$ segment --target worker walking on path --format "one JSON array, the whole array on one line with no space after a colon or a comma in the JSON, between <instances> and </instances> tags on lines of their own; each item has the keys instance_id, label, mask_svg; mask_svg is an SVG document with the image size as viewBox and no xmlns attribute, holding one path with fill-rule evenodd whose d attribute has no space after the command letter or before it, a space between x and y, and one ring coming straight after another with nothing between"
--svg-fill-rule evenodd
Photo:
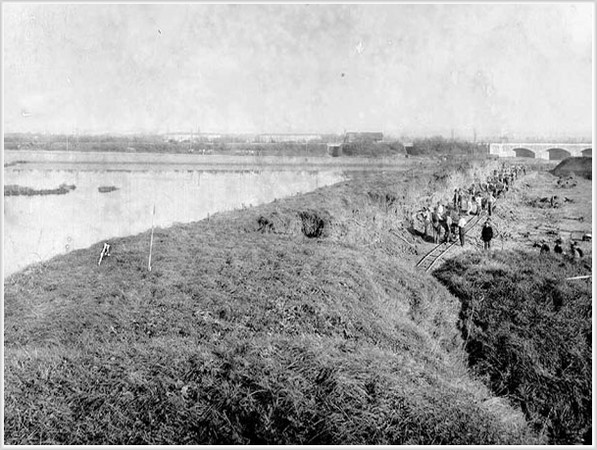
<instances>
[{"instance_id":1,"label":"worker walking on path","mask_svg":"<svg viewBox=\"0 0 597 450\"><path fill-rule=\"evenodd\" d=\"M482 239L484 244L484 250L490 250L491 245L491 241L494 235L494 234L490 219L487 219L482 229L481 236Z\"/></svg>"},{"instance_id":2,"label":"worker walking on path","mask_svg":"<svg viewBox=\"0 0 597 450\"><path fill-rule=\"evenodd\" d=\"M425 239L429 238L431 234L430 227L431 229L432 219L432 215L431 211L429 207L425 207L424 214L424 218L425 228L424 232L425 236Z\"/></svg>"},{"instance_id":3,"label":"worker walking on path","mask_svg":"<svg viewBox=\"0 0 597 450\"><path fill-rule=\"evenodd\" d=\"M461 216L458 222L459 237L460 239L461 246L464 246L465 242L465 232L464 228L465 228L467 222L463 215Z\"/></svg>"},{"instance_id":4,"label":"worker walking on path","mask_svg":"<svg viewBox=\"0 0 597 450\"><path fill-rule=\"evenodd\" d=\"M562 244L562 240L559 238L555 240L554 253L559 254L563 254L563 249L561 245Z\"/></svg>"},{"instance_id":5,"label":"worker walking on path","mask_svg":"<svg viewBox=\"0 0 597 450\"><path fill-rule=\"evenodd\" d=\"M496 200L492 193L489 193L489 195L487 201L488 215L491 217L494 206Z\"/></svg>"},{"instance_id":6,"label":"worker walking on path","mask_svg":"<svg viewBox=\"0 0 597 450\"><path fill-rule=\"evenodd\" d=\"M477 215L480 215L482 211L482 198L481 194L477 194L475 198L476 202L476 207Z\"/></svg>"},{"instance_id":7,"label":"worker walking on path","mask_svg":"<svg viewBox=\"0 0 597 450\"><path fill-rule=\"evenodd\" d=\"M437 211L437 207L432 214L433 237L433 242L437 244L439 243L440 233L440 216Z\"/></svg>"},{"instance_id":8,"label":"worker walking on path","mask_svg":"<svg viewBox=\"0 0 597 450\"><path fill-rule=\"evenodd\" d=\"M450 214L446 214L445 223L445 228L446 232L445 241L447 243L449 243L451 239L451 235L452 219Z\"/></svg>"},{"instance_id":9,"label":"worker walking on path","mask_svg":"<svg viewBox=\"0 0 597 450\"><path fill-rule=\"evenodd\" d=\"M576 241L572 241L570 247L570 255L573 260L577 260L583 257L583 253L581 249L579 248L577 243Z\"/></svg>"}]
</instances>

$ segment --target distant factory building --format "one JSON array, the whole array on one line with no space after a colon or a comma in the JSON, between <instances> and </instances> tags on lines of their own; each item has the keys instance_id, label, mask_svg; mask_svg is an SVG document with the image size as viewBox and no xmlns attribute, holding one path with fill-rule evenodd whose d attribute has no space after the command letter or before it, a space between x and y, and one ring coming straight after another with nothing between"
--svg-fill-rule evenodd
<instances>
[{"instance_id":1,"label":"distant factory building","mask_svg":"<svg viewBox=\"0 0 597 450\"><path fill-rule=\"evenodd\" d=\"M209 142L223 138L221 134L205 133L194 133L182 132L180 133L167 133L163 135L165 141L170 141L183 142L187 141L196 142Z\"/></svg>"},{"instance_id":2,"label":"distant factory building","mask_svg":"<svg viewBox=\"0 0 597 450\"><path fill-rule=\"evenodd\" d=\"M378 142L383 140L383 132L347 132L345 136L345 143L362 142Z\"/></svg>"},{"instance_id":3,"label":"distant factory building","mask_svg":"<svg viewBox=\"0 0 597 450\"><path fill-rule=\"evenodd\" d=\"M292 134L278 133L276 134L260 134L256 136L255 142L264 143L273 143L290 142L301 143L313 141L322 141L322 136L318 134Z\"/></svg>"}]
</instances>

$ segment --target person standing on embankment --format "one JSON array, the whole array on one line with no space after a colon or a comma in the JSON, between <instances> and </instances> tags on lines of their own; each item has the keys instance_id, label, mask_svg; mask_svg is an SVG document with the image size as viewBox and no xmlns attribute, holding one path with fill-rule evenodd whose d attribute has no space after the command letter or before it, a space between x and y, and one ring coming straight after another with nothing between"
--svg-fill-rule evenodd
<instances>
[{"instance_id":1,"label":"person standing on embankment","mask_svg":"<svg viewBox=\"0 0 597 450\"><path fill-rule=\"evenodd\" d=\"M563 249L561 245L562 244L562 240L559 238L555 241L554 252L554 253L559 254L563 254Z\"/></svg>"},{"instance_id":2,"label":"person standing on embankment","mask_svg":"<svg viewBox=\"0 0 597 450\"><path fill-rule=\"evenodd\" d=\"M481 235L484 245L484 250L490 250L491 245L491 241L494 235L493 230L490 219L487 219L482 229Z\"/></svg>"},{"instance_id":3,"label":"person standing on embankment","mask_svg":"<svg viewBox=\"0 0 597 450\"><path fill-rule=\"evenodd\" d=\"M440 228L440 223L441 217L438 212L437 206L432 214L433 240L434 244L438 244L439 242Z\"/></svg>"},{"instance_id":4,"label":"person standing on embankment","mask_svg":"<svg viewBox=\"0 0 597 450\"><path fill-rule=\"evenodd\" d=\"M491 216L494 206L496 200L492 192L490 192L487 199L488 216Z\"/></svg>"},{"instance_id":5,"label":"person standing on embankment","mask_svg":"<svg viewBox=\"0 0 597 450\"><path fill-rule=\"evenodd\" d=\"M449 211L446 215L445 220L445 232L446 230L445 239L445 243L449 243L451 239L451 235L452 219L450 214Z\"/></svg>"},{"instance_id":6,"label":"person standing on embankment","mask_svg":"<svg viewBox=\"0 0 597 450\"><path fill-rule=\"evenodd\" d=\"M458 222L458 226L460 242L462 247L464 246L465 242L465 232L464 228L466 225L466 220L463 215L461 216Z\"/></svg>"}]
</instances>

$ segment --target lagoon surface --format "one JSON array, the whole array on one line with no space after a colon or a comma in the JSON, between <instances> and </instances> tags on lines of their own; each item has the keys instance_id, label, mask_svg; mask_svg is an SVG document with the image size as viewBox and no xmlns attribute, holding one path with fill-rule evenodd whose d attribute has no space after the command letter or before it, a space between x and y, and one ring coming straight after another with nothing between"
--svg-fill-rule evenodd
<instances>
[{"instance_id":1,"label":"lagoon surface","mask_svg":"<svg viewBox=\"0 0 597 450\"><path fill-rule=\"evenodd\" d=\"M5 277L33 263L46 260L56 255L89 246L99 241L139 233L150 229L152 224L152 212L155 204L155 227L165 227L177 222L185 223L200 220L214 213L269 202L275 199L309 191L344 180L342 172L329 170L293 170L279 171L243 170L239 171L219 170L157 170L135 171L85 170L55 170L17 166L4 169L4 185L14 184L39 189L53 189L64 183L77 186L75 190L63 195L31 196L4 196L4 226L3 265ZM106 193L98 192L99 186L116 186L118 190Z\"/></svg>"}]
</instances>

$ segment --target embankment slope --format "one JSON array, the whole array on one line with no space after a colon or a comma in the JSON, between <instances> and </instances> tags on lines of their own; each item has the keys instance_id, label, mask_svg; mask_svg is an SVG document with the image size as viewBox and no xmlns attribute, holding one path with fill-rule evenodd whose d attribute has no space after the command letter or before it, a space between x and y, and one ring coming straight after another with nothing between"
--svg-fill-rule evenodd
<instances>
[{"instance_id":1,"label":"embankment slope","mask_svg":"<svg viewBox=\"0 0 597 450\"><path fill-rule=\"evenodd\" d=\"M592 179L592 157L570 157L572 158L567 158L560 163L553 169L552 173L557 176L569 176L573 175L589 179Z\"/></svg>"},{"instance_id":2,"label":"embankment slope","mask_svg":"<svg viewBox=\"0 0 597 450\"><path fill-rule=\"evenodd\" d=\"M111 241L113 254L97 267L101 243L29 268L5 280L5 443L14 444L531 444L544 442L526 426L523 416L469 375L457 322L460 303L429 275L413 271L416 247L397 237L403 217L398 204L410 194L396 174L324 188L312 193L247 210L215 215L208 221L155 230L152 271L147 270L149 233ZM421 195L433 191L444 178L420 176Z\"/></svg>"},{"instance_id":3,"label":"embankment slope","mask_svg":"<svg viewBox=\"0 0 597 450\"><path fill-rule=\"evenodd\" d=\"M448 261L433 274L461 301L460 327L463 331L470 365L478 375L485 378L492 391L508 397L521 408L534 430L547 432L550 444L566 445L584 443L591 433L592 415L592 292L590 279L574 278L592 273L591 259L573 260L566 255L506 251L490 254L465 254Z\"/></svg>"}]
</instances>

